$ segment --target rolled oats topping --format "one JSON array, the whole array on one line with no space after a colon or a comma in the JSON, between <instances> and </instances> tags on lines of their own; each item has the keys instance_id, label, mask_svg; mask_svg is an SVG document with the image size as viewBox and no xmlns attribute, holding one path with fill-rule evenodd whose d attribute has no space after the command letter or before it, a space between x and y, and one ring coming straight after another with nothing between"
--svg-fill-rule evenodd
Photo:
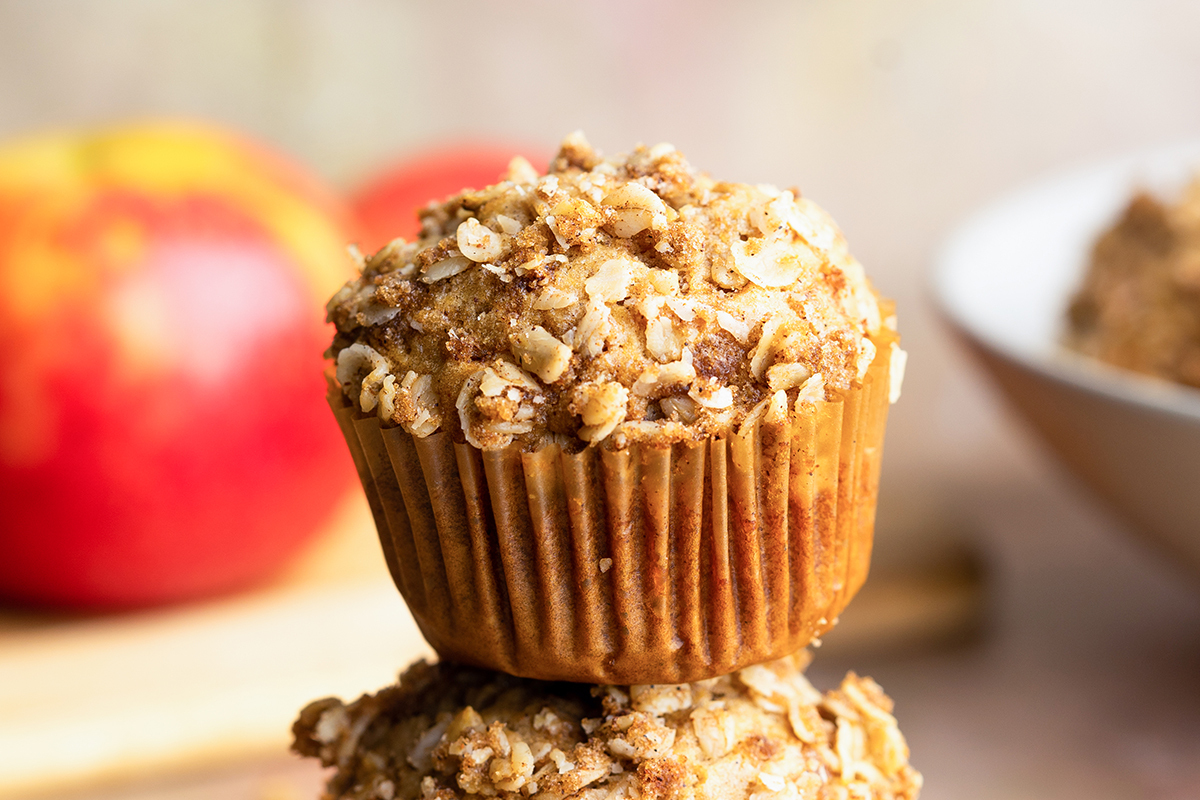
<instances>
[{"instance_id":1,"label":"rolled oats topping","mask_svg":"<svg viewBox=\"0 0 1200 800\"><path fill-rule=\"evenodd\" d=\"M849 673L837 689L821 693L802 674L808 658L800 654L706 681L682 685L600 686L540 682L455 665L418 663L401 676L400 683L347 705L336 699L319 700L305 708L293 728L296 751L335 768L324 795L327 800L453 800L470 797L494 797L503 800L744 800L863 798L893 800L917 798L922 776L908 764L908 748L893 715L892 702L874 681Z\"/></svg>"},{"instance_id":2,"label":"rolled oats topping","mask_svg":"<svg viewBox=\"0 0 1200 800\"><path fill-rule=\"evenodd\" d=\"M337 378L350 404L421 437L445 429L456 439L488 449L512 444L534 451L553 441L575 448L596 445L619 448L634 440L661 444L731 434L764 398L784 390L790 401L830 399L860 383L877 350L874 338L891 308L883 308L831 218L808 198L772 187L719 182L695 171L671 145L659 145L604 159L578 134L570 135L544 176L517 158L500 184L450 197L422 210L422 233L414 243L397 239L368 258L358 257L362 273L331 298L326 310L338 330L331 351ZM501 379L509 388L493 392Z\"/></svg>"}]
</instances>

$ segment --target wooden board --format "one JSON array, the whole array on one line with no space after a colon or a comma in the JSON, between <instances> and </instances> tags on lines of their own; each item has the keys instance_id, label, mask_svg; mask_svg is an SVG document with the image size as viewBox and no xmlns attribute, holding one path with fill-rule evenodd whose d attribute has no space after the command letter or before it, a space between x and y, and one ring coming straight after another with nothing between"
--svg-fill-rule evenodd
<instances>
[{"instance_id":1,"label":"wooden board","mask_svg":"<svg viewBox=\"0 0 1200 800\"><path fill-rule=\"evenodd\" d=\"M283 577L263 589L203 604L116 616L84 618L0 612L0 796L10 797L21 793L284 752L289 742L289 727L299 709L311 699L334 694L350 698L392 682L403 665L430 653L386 572L365 502L357 492L346 500L327 532Z\"/></svg>"},{"instance_id":2,"label":"wooden board","mask_svg":"<svg viewBox=\"0 0 1200 800\"><path fill-rule=\"evenodd\" d=\"M283 756L290 741L289 728L299 709L310 700L331 695L352 698L392 682L402 668L420 656L433 657L388 576L365 502L354 492L316 545L275 584L238 596L185 607L114 616L88 618L0 613L0 799L114 781L133 781L169 771L204 769L239 760ZM978 622L983 597L978 572L963 551L942 547L918 559L892 563L885 557L817 653L857 654L933 641L966 630Z\"/></svg>"}]
</instances>

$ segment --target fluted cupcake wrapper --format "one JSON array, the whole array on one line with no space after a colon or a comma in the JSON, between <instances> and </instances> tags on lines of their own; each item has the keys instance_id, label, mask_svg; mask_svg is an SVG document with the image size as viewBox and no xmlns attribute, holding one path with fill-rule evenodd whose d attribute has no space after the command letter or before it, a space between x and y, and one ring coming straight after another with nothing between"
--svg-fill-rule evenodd
<instances>
[{"instance_id":1,"label":"fluted cupcake wrapper","mask_svg":"<svg viewBox=\"0 0 1200 800\"><path fill-rule=\"evenodd\" d=\"M554 446L530 454L513 447L483 452L440 431L422 440L356 411L334 390L329 398L358 468L391 573L425 637L442 657L533 678L621 684L686 682L716 676L800 649L829 629L866 578L871 550L881 450L889 397L890 341L884 344L862 385L833 401L806 403L775 420L770 416L730 437L664 447L633 444L620 451L594 447L571 455Z\"/></svg>"}]
</instances>

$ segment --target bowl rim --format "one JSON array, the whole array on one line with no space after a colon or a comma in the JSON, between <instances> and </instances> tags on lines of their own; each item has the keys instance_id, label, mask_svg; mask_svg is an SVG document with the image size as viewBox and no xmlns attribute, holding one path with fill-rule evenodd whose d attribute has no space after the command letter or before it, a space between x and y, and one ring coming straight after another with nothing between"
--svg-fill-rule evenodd
<instances>
[{"instance_id":1,"label":"bowl rim","mask_svg":"<svg viewBox=\"0 0 1200 800\"><path fill-rule=\"evenodd\" d=\"M968 239L997 219L1052 192L1100 180L1126 184L1116 211L1123 209L1137 187L1133 178L1147 163L1160 165L1176 162L1179 173L1184 174L1184 162L1191 162L1185 173L1200 178L1200 139L1193 139L1139 151L1055 173L1021 185L983 205L958 222L936 250L928 284L940 316L971 343L1000 358L1051 381L1144 411L1191 422L1200 422L1200 389L1117 367L1057 345L1044 354L1032 354L982 327L967 311L959 306L950 287L953 276L972 269ZM1112 223L1109 216L1095 233Z\"/></svg>"}]
</instances>

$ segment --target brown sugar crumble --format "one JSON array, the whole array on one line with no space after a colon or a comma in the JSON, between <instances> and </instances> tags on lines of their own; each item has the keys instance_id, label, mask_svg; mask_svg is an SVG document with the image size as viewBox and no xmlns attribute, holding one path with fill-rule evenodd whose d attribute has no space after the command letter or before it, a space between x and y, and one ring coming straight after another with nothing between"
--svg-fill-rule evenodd
<instances>
[{"instance_id":1,"label":"brown sugar crumble","mask_svg":"<svg viewBox=\"0 0 1200 800\"><path fill-rule=\"evenodd\" d=\"M1144 193L1135 197L1114 226L1102 235L1093 249L1092 260L1083 285L1070 306L1067 344L1075 350L1117 366L1200 388L1200 180L1193 182L1178 205L1167 205Z\"/></svg>"},{"instance_id":2,"label":"brown sugar crumble","mask_svg":"<svg viewBox=\"0 0 1200 800\"><path fill-rule=\"evenodd\" d=\"M893 358L896 392L904 355L888 336L883 354L872 339L884 327L895 328L889 305L879 300L828 214L793 191L717 181L695 171L672 146L639 147L627 155L603 159L578 133L566 138L547 175L539 176L522 158L514 159L503 182L432 204L422 211L422 233L414 243L397 239L360 263L361 276L338 291L326 308L338 331L329 353L348 401L419 438L443 429L483 450L515 444L528 451L556 443L569 453L593 443L620 448L633 441L666 444L726 434L751 416L757 406L825 400L859 383L875 356Z\"/></svg>"},{"instance_id":3,"label":"brown sugar crumble","mask_svg":"<svg viewBox=\"0 0 1200 800\"><path fill-rule=\"evenodd\" d=\"M710 680L680 685L608 686L539 682L457 665L417 663L402 675L398 684L349 704L330 698L306 706L293 728L296 751L336 768L326 787L325 800L453 800L470 797L494 797L503 800L775 800L916 799L923 779L908 763L908 748L892 713L892 702L873 680L848 674L838 689L821 693L803 676L808 656L803 653Z\"/></svg>"}]
</instances>

